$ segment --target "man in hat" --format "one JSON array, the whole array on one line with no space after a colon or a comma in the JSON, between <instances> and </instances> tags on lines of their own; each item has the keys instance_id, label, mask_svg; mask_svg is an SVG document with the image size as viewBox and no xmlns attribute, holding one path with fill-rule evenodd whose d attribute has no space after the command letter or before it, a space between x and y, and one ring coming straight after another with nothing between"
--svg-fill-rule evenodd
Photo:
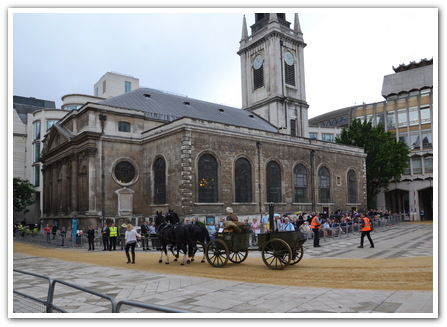
<instances>
[{"instance_id":1,"label":"man in hat","mask_svg":"<svg viewBox=\"0 0 447 327\"><path fill-rule=\"evenodd\" d=\"M226 210L226 211L228 215L226 219L228 221L236 222L238 221L238 217L233 213L233 209L231 207L227 207Z\"/></svg>"}]
</instances>

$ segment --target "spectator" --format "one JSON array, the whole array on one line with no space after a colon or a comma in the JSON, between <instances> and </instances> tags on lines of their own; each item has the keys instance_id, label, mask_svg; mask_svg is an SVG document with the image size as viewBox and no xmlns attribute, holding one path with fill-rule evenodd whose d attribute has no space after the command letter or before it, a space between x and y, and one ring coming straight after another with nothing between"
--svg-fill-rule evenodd
<instances>
[{"instance_id":1,"label":"spectator","mask_svg":"<svg viewBox=\"0 0 447 327\"><path fill-rule=\"evenodd\" d=\"M87 236L89 248L88 251L94 251L94 244L95 234L95 230L94 230L92 225L89 225L89 227L87 231Z\"/></svg>"},{"instance_id":2,"label":"spectator","mask_svg":"<svg viewBox=\"0 0 447 327\"><path fill-rule=\"evenodd\" d=\"M123 223L120 227L118 231L119 235L118 242L121 248L121 250L124 250L125 242L125 233L127 229L127 224Z\"/></svg>"},{"instance_id":3,"label":"spectator","mask_svg":"<svg viewBox=\"0 0 447 327\"><path fill-rule=\"evenodd\" d=\"M149 234L151 239L152 249L155 249L160 250L159 239L156 230L155 226L155 222L151 222L149 226Z\"/></svg>"},{"instance_id":4,"label":"spectator","mask_svg":"<svg viewBox=\"0 0 447 327\"><path fill-rule=\"evenodd\" d=\"M145 220L141 226L141 228L140 232L142 236L143 240L142 239L143 247L143 251L149 250L149 228L146 221Z\"/></svg>"},{"instance_id":5,"label":"spectator","mask_svg":"<svg viewBox=\"0 0 447 327\"><path fill-rule=\"evenodd\" d=\"M53 225L51 229L51 234L53 235L52 239L55 239L57 232L57 226L55 225Z\"/></svg>"},{"instance_id":6,"label":"spectator","mask_svg":"<svg viewBox=\"0 0 447 327\"><path fill-rule=\"evenodd\" d=\"M295 230L294 226L292 222L290 222L290 219L287 215L284 219L284 223L281 226L281 231L295 231Z\"/></svg>"},{"instance_id":7,"label":"spectator","mask_svg":"<svg viewBox=\"0 0 447 327\"><path fill-rule=\"evenodd\" d=\"M43 229L46 236L47 243L51 243L51 229L48 223L45 228L44 226L44 229Z\"/></svg>"},{"instance_id":8,"label":"spectator","mask_svg":"<svg viewBox=\"0 0 447 327\"><path fill-rule=\"evenodd\" d=\"M260 225L257 220L258 219L254 218L252 224L251 223L252 235L252 245L256 245L257 243L257 236L260 232Z\"/></svg>"},{"instance_id":9,"label":"spectator","mask_svg":"<svg viewBox=\"0 0 447 327\"><path fill-rule=\"evenodd\" d=\"M103 245L103 250L101 251L105 251L109 249L109 229L107 223L104 223L103 227L101 230L102 239Z\"/></svg>"},{"instance_id":10,"label":"spectator","mask_svg":"<svg viewBox=\"0 0 447 327\"><path fill-rule=\"evenodd\" d=\"M312 232L311 227L310 229L309 223L308 221L304 221L304 222L299 228L304 238L308 239L311 238Z\"/></svg>"},{"instance_id":11,"label":"spectator","mask_svg":"<svg viewBox=\"0 0 447 327\"><path fill-rule=\"evenodd\" d=\"M62 243L61 246L65 246L66 230L65 226L62 226L60 230L61 242Z\"/></svg>"}]
</instances>

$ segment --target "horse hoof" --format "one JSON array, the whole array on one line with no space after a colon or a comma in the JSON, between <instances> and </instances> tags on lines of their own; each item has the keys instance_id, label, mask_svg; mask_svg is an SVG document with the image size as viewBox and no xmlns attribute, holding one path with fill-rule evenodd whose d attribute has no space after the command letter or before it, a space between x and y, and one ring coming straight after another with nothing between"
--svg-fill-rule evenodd
<instances>
[{"instance_id":1,"label":"horse hoof","mask_svg":"<svg viewBox=\"0 0 447 327\"><path fill-rule=\"evenodd\" d=\"M176 257L174 260L174 262L178 261Z\"/></svg>"},{"instance_id":2,"label":"horse hoof","mask_svg":"<svg viewBox=\"0 0 447 327\"><path fill-rule=\"evenodd\" d=\"M201 263L205 263L205 260L202 260Z\"/></svg>"},{"instance_id":3,"label":"horse hoof","mask_svg":"<svg viewBox=\"0 0 447 327\"><path fill-rule=\"evenodd\" d=\"M162 263L162 260L159 260L159 263Z\"/></svg>"},{"instance_id":4,"label":"horse hoof","mask_svg":"<svg viewBox=\"0 0 447 327\"><path fill-rule=\"evenodd\" d=\"M169 262L167 262L164 264L169 264Z\"/></svg>"},{"instance_id":5,"label":"horse hoof","mask_svg":"<svg viewBox=\"0 0 447 327\"><path fill-rule=\"evenodd\" d=\"M187 260L187 264L190 264L192 262L189 260Z\"/></svg>"},{"instance_id":6,"label":"horse hoof","mask_svg":"<svg viewBox=\"0 0 447 327\"><path fill-rule=\"evenodd\" d=\"M193 260L195 259L191 259L191 262L195 261Z\"/></svg>"}]
</instances>

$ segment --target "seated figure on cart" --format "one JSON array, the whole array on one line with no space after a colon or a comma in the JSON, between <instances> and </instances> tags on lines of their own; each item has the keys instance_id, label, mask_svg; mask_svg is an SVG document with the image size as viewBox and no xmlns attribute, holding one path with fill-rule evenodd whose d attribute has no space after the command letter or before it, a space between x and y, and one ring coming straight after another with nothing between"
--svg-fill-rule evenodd
<instances>
[{"instance_id":1,"label":"seated figure on cart","mask_svg":"<svg viewBox=\"0 0 447 327\"><path fill-rule=\"evenodd\" d=\"M226 210L226 211L228 215L226 219L226 221L231 221L236 222L238 221L238 217L234 214L233 209L231 207L227 207Z\"/></svg>"}]
</instances>

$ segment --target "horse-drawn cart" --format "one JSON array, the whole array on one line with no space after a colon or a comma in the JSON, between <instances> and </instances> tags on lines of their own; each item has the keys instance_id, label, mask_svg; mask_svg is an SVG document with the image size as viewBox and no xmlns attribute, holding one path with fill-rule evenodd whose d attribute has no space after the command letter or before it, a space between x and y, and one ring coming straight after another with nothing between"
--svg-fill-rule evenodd
<instances>
[{"instance_id":1,"label":"horse-drawn cart","mask_svg":"<svg viewBox=\"0 0 447 327\"><path fill-rule=\"evenodd\" d=\"M243 233L225 232L217 233L216 238L208 243L204 248L205 257L209 264L215 267L223 267L229 260L234 263L242 263L247 257L249 251L261 251L263 261L268 268L276 270L280 270L285 268L289 265L293 265L297 263L302 259L304 251L303 244L306 240L302 238L300 231L284 231L280 232L273 232L258 234L258 247L249 247L250 233Z\"/></svg>"}]
</instances>

